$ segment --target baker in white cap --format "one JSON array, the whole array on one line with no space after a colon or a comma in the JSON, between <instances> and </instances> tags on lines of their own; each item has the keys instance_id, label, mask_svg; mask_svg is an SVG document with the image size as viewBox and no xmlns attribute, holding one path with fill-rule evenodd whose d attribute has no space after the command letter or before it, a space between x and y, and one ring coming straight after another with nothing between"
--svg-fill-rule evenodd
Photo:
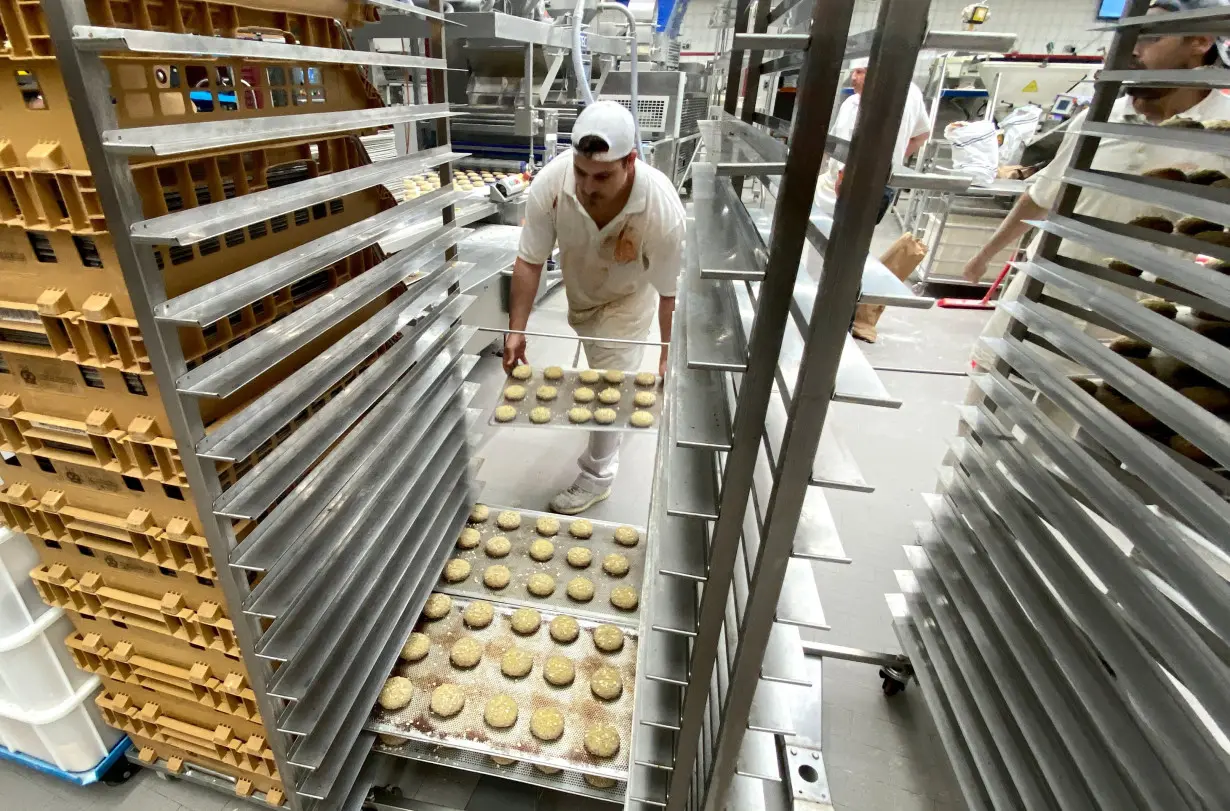
<instances>
[{"instance_id":1,"label":"baker in white cap","mask_svg":"<svg viewBox=\"0 0 1230 811\"><path fill-rule=\"evenodd\" d=\"M528 193L526 216L511 284L509 330L525 330L539 285L541 270L557 244L567 299L569 324L583 339L589 367L636 372L640 367L645 347L594 340L604 338L646 340L656 315L663 343L669 342L685 232L685 211L671 182L662 172L637 159L636 129L630 110L613 101L597 101L579 114L571 133L573 149L556 157L536 175ZM609 496L617 469L621 432L591 432L587 449L578 460L580 474L573 484L551 500L551 511L577 515ZM510 333L505 337L504 366L507 372L528 361L526 336ZM667 347L662 347L657 371L664 376L667 363Z\"/></svg>"},{"instance_id":2,"label":"baker in white cap","mask_svg":"<svg viewBox=\"0 0 1230 811\"><path fill-rule=\"evenodd\" d=\"M909 87L894 152L894 167L901 167L907 159L918 151L929 137L931 128L929 113L922 93L912 82ZM860 112L861 98L866 78L869 59L852 59L850 81L854 92L841 104L831 130L831 134L848 141L852 137ZM834 198L839 194L844 163L830 158L819 179L818 193ZM886 188L884 197L877 221L883 217L891 200L892 190Z\"/></svg>"}]
</instances>

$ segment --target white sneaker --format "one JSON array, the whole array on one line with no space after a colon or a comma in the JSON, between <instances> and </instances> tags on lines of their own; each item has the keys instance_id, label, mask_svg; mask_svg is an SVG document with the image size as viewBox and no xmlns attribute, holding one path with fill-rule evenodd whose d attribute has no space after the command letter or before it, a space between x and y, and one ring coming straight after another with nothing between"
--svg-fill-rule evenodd
<instances>
[{"instance_id":1,"label":"white sneaker","mask_svg":"<svg viewBox=\"0 0 1230 811\"><path fill-rule=\"evenodd\" d=\"M611 492L610 488L600 491L595 491L588 488L580 481L574 483L554 497L549 504L549 509L554 512L567 515L574 515L584 512L596 504L608 498Z\"/></svg>"}]
</instances>

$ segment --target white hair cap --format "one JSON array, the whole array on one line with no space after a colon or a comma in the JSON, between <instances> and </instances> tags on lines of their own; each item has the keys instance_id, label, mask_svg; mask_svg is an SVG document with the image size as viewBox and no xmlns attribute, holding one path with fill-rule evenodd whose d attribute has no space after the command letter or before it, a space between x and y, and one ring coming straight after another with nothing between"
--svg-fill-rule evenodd
<instances>
[{"instance_id":1,"label":"white hair cap","mask_svg":"<svg viewBox=\"0 0 1230 811\"><path fill-rule=\"evenodd\" d=\"M601 138L608 146L607 152L592 154L591 158L598 161L615 161L624 158L636 149L636 127L630 110L623 105L612 100L601 100L587 106L577 117L571 133L571 138L574 149L578 146L583 138L590 136Z\"/></svg>"},{"instance_id":2,"label":"white hair cap","mask_svg":"<svg viewBox=\"0 0 1230 811\"><path fill-rule=\"evenodd\" d=\"M860 69L865 69L869 67L869 58L865 57L850 60L849 70Z\"/></svg>"}]
</instances>

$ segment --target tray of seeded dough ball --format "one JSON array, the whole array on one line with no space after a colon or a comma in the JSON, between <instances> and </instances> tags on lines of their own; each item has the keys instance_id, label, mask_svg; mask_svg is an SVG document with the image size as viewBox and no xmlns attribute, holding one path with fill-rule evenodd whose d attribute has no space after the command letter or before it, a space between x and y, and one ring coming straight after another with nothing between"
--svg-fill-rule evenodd
<instances>
[{"instance_id":1,"label":"tray of seeded dough ball","mask_svg":"<svg viewBox=\"0 0 1230 811\"><path fill-rule=\"evenodd\" d=\"M566 612L596 620L631 626L637 625L644 567L644 529L601 521L476 504L458 538L452 557L446 564L436 589L453 595Z\"/></svg>"},{"instance_id":2,"label":"tray of seeded dough ball","mask_svg":"<svg viewBox=\"0 0 1230 811\"><path fill-rule=\"evenodd\" d=\"M660 422L663 396L660 377L650 372L626 372L615 370L578 370L553 366L542 369L524 365L517 367L506 379L488 423L497 426L531 426L582 429L590 431L650 431Z\"/></svg>"},{"instance_id":3,"label":"tray of seeded dough ball","mask_svg":"<svg viewBox=\"0 0 1230 811\"><path fill-rule=\"evenodd\" d=\"M636 632L564 614L456 598L438 592L430 597L415 632L408 639L365 728L378 733L589 775L599 786L610 780L626 780L629 770L637 646Z\"/></svg>"}]
</instances>

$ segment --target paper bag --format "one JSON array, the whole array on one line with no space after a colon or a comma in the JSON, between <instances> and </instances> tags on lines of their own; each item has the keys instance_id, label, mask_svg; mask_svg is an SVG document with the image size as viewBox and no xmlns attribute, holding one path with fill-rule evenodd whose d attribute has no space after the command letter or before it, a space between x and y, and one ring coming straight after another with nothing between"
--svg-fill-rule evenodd
<instances>
[{"instance_id":1,"label":"paper bag","mask_svg":"<svg viewBox=\"0 0 1230 811\"><path fill-rule=\"evenodd\" d=\"M899 279L904 282L923 260L927 252L926 244L909 233L905 233L898 238L880 258L881 262ZM877 338L876 325L884 309L884 305L859 305L856 309L855 317L850 332L856 338L873 344Z\"/></svg>"}]
</instances>

